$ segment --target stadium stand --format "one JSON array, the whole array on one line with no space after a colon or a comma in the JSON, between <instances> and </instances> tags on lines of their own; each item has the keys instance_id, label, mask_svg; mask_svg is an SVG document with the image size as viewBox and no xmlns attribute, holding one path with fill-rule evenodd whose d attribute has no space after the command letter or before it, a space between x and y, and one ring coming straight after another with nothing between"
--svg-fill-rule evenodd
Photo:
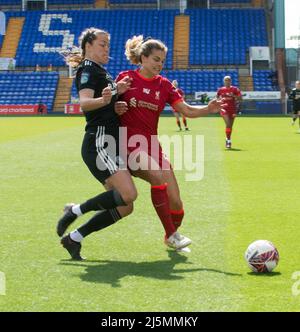
<instances>
[{"instance_id":1,"label":"stadium stand","mask_svg":"<svg viewBox=\"0 0 300 332\"><path fill-rule=\"evenodd\" d=\"M279 90L278 86L278 82L277 81L275 76L274 78L275 73L273 71L267 70L254 70L253 75L253 79L254 87L256 91L277 91Z\"/></svg>"},{"instance_id":2,"label":"stadium stand","mask_svg":"<svg viewBox=\"0 0 300 332\"><path fill-rule=\"evenodd\" d=\"M38 104L41 102L47 106L48 112L52 111L57 85L59 75L55 72L50 73L46 72L12 73L9 72L5 73L0 73L0 83L1 87L0 92L0 105L8 105L12 104L15 105L19 104L28 105Z\"/></svg>"},{"instance_id":3,"label":"stadium stand","mask_svg":"<svg viewBox=\"0 0 300 332\"><path fill-rule=\"evenodd\" d=\"M94 0L47 0L48 4L52 5L67 4L85 4L93 5L94 4Z\"/></svg>"},{"instance_id":4,"label":"stadium stand","mask_svg":"<svg viewBox=\"0 0 300 332\"><path fill-rule=\"evenodd\" d=\"M212 4L216 3L229 4L244 3L251 3L251 0L212 0Z\"/></svg>"},{"instance_id":5,"label":"stadium stand","mask_svg":"<svg viewBox=\"0 0 300 332\"><path fill-rule=\"evenodd\" d=\"M90 26L99 26L100 21L102 28L110 32L113 46L111 49L111 55L112 59L108 67L113 76L121 70L130 67L124 55L124 46L127 39L134 34L142 34L145 36L154 36L164 41L168 46L169 50L166 62L166 68L172 68L173 41L174 27L174 16L180 12L176 10L166 10L162 11L152 10L148 10L145 16L143 10L135 10L127 11L125 16L124 11L120 10L106 11L108 10L95 10L91 11L73 11L31 12L27 12L22 34L16 56L17 66L33 66L37 63L42 66L46 66L51 63L55 66L64 66L64 61L60 52L69 48L76 44L81 31ZM119 22L116 26L115 22Z\"/></svg>"},{"instance_id":6,"label":"stadium stand","mask_svg":"<svg viewBox=\"0 0 300 332\"><path fill-rule=\"evenodd\" d=\"M184 90L185 94L192 94L196 91L216 91L223 84L223 80L224 76L229 75L232 77L232 81L234 85L239 85L238 74L238 70L229 70L225 71L221 70L216 71L212 70L176 70L163 73L169 80L177 80L180 87Z\"/></svg>"},{"instance_id":7,"label":"stadium stand","mask_svg":"<svg viewBox=\"0 0 300 332\"><path fill-rule=\"evenodd\" d=\"M112 4L157 4L157 0L109 0L109 3Z\"/></svg>"},{"instance_id":8,"label":"stadium stand","mask_svg":"<svg viewBox=\"0 0 300 332\"><path fill-rule=\"evenodd\" d=\"M4 5L19 5L23 2L20 0L0 0L0 4L1 6Z\"/></svg>"},{"instance_id":9,"label":"stadium stand","mask_svg":"<svg viewBox=\"0 0 300 332\"><path fill-rule=\"evenodd\" d=\"M79 100L78 94L76 88L75 84L75 80L73 80L73 82L71 90L71 100L69 100L73 103L77 103Z\"/></svg>"},{"instance_id":10,"label":"stadium stand","mask_svg":"<svg viewBox=\"0 0 300 332\"><path fill-rule=\"evenodd\" d=\"M247 52L250 46L268 46L265 14L262 9L232 9L228 10L214 9L208 10L204 9L196 10L188 9L185 14L190 15L190 45L192 45L190 56L190 65L245 65L247 62Z\"/></svg>"},{"instance_id":11,"label":"stadium stand","mask_svg":"<svg viewBox=\"0 0 300 332\"><path fill-rule=\"evenodd\" d=\"M93 0L47 0L47 4L50 5L64 5L77 4L90 5L94 5L95 1ZM22 0L0 0L0 6L3 5L20 5L22 4Z\"/></svg>"},{"instance_id":12,"label":"stadium stand","mask_svg":"<svg viewBox=\"0 0 300 332\"><path fill-rule=\"evenodd\" d=\"M189 9L184 12L189 19L188 24L190 28L187 33L189 51L183 64L176 63L177 56L174 51L176 38L174 38L175 24L175 19L179 14L179 10L163 10L149 9L145 10L133 9L94 10L64 10L15 12L6 12L7 24L10 18L25 17L25 21L16 54L16 62L17 70L23 70L28 67L33 68L38 64L45 68L51 63L56 69L65 68L64 60L60 53L77 44L79 35L82 30L90 26L100 27L110 32L112 41L111 60L107 67L113 78L121 71L136 68L129 64L124 54L124 46L127 39L133 35L142 34L146 37L151 36L160 39L166 43L169 50L163 74L171 80L176 79L186 95L192 96L196 91L216 91L223 83L223 77L228 74L232 77L234 85L241 86L243 77L239 77L239 66L245 67L248 61L248 46L268 46L266 17L263 9L248 9L242 8L235 9ZM58 73L42 72L36 73L15 73L1 74L1 82L6 84L0 96L0 104L15 103L21 100L28 104L40 102L39 98L43 97L50 113L52 110L59 79ZM256 70L249 79L249 83L246 91L269 91L278 90L270 70ZM78 3L84 0L49 0L48 3ZM71 100L77 100L78 96L73 82L71 93ZM212 3L247 3L251 1L212 1ZM111 0L110 3L129 3L131 0ZM148 3L157 1L135 1L135 3ZM0 2L18 2L15 0L0 0ZM33 81L42 81L41 85L37 86ZM258 104L259 107L265 107L264 103ZM15 84L17 89L9 88ZM0 48L4 41L0 39Z\"/></svg>"},{"instance_id":13,"label":"stadium stand","mask_svg":"<svg viewBox=\"0 0 300 332\"><path fill-rule=\"evenodd\" d=\"M149 9L157 8L157 0L109 0L108 2L108 6L111 8L125 8L130 9L128 8L134 9L138 8Z\"/></svg>"}]
</instances>

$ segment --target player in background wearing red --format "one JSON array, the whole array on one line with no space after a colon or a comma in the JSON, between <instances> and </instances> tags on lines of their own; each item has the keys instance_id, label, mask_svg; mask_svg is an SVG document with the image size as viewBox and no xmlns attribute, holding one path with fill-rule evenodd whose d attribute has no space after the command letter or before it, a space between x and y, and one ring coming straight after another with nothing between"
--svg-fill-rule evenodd
<instances>
[{"instance_id":1,"label":"player in background wearing red","mask_svg":"<svg viewBox=\"0 0 300 332\"><path fill-rule=\"evenodd\" d=\"M241 92L237 87L231 85L232 81L230 76L224 76L224 86L218 89L217 93L217 97L222 98L222 99L226 105L223 109L220 114L221 114L224 120L226 127L225 131L226 135L226 148L230 149L232 144L231 141L231 136L234 122L238 109L238 104L242 101L242 97Z\"/></svg>"},{"instance_id":2,"label":"player in background wearing red","mask_svg":"<svg viewBox=\"0 0 300 332\"><path fill-rule=\"evenodd\" d=\"M141 66L136 70L132 70L121 72L116 81L122 80L126 76L131 77L131 88L121 97L121 101L116 103L115 108L121 119L121 127L127 128L127 152L130 158L136 151L139 159L139 168L135 170L131 169L132 174L148 182L151 186L151 196L153 205L161 221L165 231L165 242L168 246L178 249L184 248L191 244L191 240L176 231L181 224L184 214L179 188L173 169L163 153L157 137L158 122L160 114L168 102L176 111L187 117L196 118L221 111L222 101L213 100L206 106L191 106L185 102L170 81L160 75L166 58L167 48L161 41L150 38L143 39L143 36L134 36L126 42L126 55L131 64ZM142 135L148 144L146 148L139 146L129 147L129 140L137 134ZM157 153L153 154L150 148L154 145L159 147ZM154 170L150 162L154 161L158 168Z\"/></svg>"},{"instance_id":3,"label":"player in background wearing red","mask_svg":"<svg viewBox=\"0 0 300 332\"><path fill-rule=\"evenodd\" d=\"M179 126L179 131L182 131L182 128L180 120L180 113L176 111L176 110L172 108L175 118L176 116L176 121L178 128ZM184 93L182 89L178 88L178 82L177 80L173 80L172 82L173 86L177 89L178 93L184 98ZM184 125L185 129L185 131L189 131L189 128L187 126L187 121L185 116L183 114L182 117L182 121Z\"/></svg>"}]
</instances>

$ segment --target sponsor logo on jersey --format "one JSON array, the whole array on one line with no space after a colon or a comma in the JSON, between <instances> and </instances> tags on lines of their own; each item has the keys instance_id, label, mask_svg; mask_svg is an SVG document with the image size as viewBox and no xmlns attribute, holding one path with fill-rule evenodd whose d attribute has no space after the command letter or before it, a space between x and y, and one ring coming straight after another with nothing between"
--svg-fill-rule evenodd
<instances>
[{"instance_id":1,"label":"sponsor logo on jersey","mask_svg":"<svg viewBox=\"0 0 300 332\"><path fill-rule=\"evenodd\" d=\"M83 74L82 72L80 83L83 84L87 83L89 79L89 73L85 72Z\"/></svg>"},{"instance_id":2,"label":"sponsor logo on jersey","mask_svg":"<svg viewBox=\"0 0 300 332\"><path fill-rule=\"evenodd\" d=\"M136 97L135 99L134 97L130 99L129 103L130 107L134 107L134 109L137 105Z\"/></svg>"}]
</instances>

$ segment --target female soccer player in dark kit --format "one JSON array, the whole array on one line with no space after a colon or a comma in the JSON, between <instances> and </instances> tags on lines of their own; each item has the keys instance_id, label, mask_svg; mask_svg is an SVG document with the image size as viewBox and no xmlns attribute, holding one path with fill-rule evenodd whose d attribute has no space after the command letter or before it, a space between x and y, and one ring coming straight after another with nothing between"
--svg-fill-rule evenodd
<instances>
[{"instance_id":1,"label":"female soccer player in dark kit","mask_svg":"<svg viewBox=\"0 0 300 332\"><path fill-rule=\"evenodd\" d=\"M74 260L82 260L80 253L82 240L91 233L106 228L132 212L133 208L133 203L137 196L137 192L129 171L122 167L122 159L119 155L119 117L115 114L114 106L118 95L122 94L130 87L131 81L129 77L125 77L116 84L103 66L109 62L110 36L108 32L94 28L90 28L83 31L79 39L80 48L71 51L65 55L66 62L77 69L76 76L76 87L79 93L80 105L86 119L85 133L81 151L83 160L94 177L105 186L106 191L92 198L81 204L67 204L64 209L64 214L59 220L57 226L57 234L61 237L69 226L80 216L91 211L98 211L95 215L80 227L61 239L61 243Z\"/></svg>"}]
</instances>

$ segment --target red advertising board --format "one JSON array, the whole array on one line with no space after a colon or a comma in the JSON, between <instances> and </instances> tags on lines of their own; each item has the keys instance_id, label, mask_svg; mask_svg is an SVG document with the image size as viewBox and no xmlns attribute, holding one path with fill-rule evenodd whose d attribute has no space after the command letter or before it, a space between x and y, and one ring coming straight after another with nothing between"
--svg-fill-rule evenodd
<instances>
[{"instance_id":1,"label":"red advertising board","mask_svg":"<svg viewBox=\"0 0 300 332\"><path fill-rule=\"evenodd\" d=\"M79 104L66 104L65 107L65 113L68 114L83 114Z\"/></svg>"},{"instance_id":2,"label":"red advertising board","mask_svg":"<svg viewBox=\"0 0 300 332\"><path fill-rule=\"evenodd\" d=\"M31 115L41 113L47 113L47 109L45 105L42 105L41 107L38 105L0 105L0 115L8 115L12 114L17 115Z\"/></svg>"}]
</instances>

